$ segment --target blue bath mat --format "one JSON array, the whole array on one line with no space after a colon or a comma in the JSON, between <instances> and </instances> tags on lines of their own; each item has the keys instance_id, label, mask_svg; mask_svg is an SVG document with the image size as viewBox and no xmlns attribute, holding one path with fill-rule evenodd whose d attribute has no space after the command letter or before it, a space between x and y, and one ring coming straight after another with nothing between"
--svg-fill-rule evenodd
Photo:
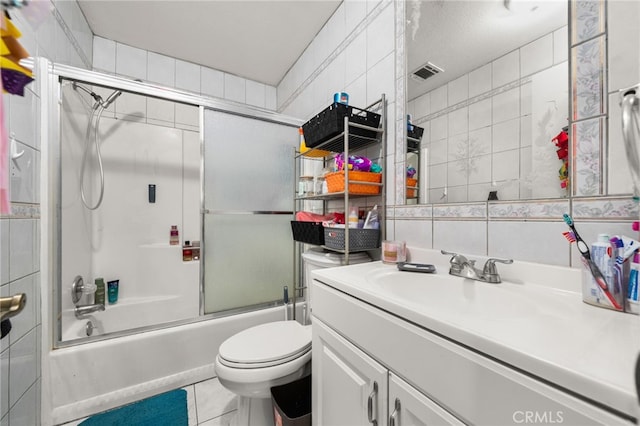
<instances>
[{"instance_id":1,"label":"blue bath mat","mask_svg":"<svg viewBox=\"0 0 640 426\"><path fill-rule=\"evenodd\" d=\"M141 401L134 403L92 416L79 424L79 426L188 426L187 392L182 389L177 389L169 392L145 399Z\"/></svg>"}]
</instances>

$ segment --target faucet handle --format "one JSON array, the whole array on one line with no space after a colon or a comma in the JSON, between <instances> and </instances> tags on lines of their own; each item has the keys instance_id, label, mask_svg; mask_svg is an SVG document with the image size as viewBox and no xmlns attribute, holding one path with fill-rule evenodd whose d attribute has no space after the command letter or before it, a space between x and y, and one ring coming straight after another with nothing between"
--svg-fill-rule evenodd
<instances>
[{"instance_id":1,"label":"faucet handle","mask_svg":"<svg viewBox=\"0 0 640 426\"><path fill-rule=\"evenodd\" d=\"M489 258L486 262L483 269L483 275L498 275L497 269L495 263L498 262L506 264L511 264L513 263L513 259L512 259Z\"/></svg>"},{"instance_id":2,"label":"faucet handle","mask_svg":"<svg viewBox=\"0 0 640 426\"><path fill-rule=\"evenodd\" d=\"M471 260L467 259L464 255L443 250L440 252L445 255L451 255L450 263L453 270L461 271L465 264L469 264L474 267L475 263L475 260Z\"/></svg>"}]
</instances>

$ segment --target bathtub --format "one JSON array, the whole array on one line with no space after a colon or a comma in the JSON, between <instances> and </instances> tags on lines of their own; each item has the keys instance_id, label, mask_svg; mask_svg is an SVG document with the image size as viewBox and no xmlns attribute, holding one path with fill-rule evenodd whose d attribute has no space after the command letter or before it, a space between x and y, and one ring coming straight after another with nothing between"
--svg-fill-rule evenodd
<instances>
[{"instance_id":1,"label":"bathtub","mask_svg":"<svg viewBox=\"0 0 640 426\"><path fill-rule=\"evenodd\" d=\"M188 324L51 350L45 360L50 376L51 396L50 417L52 424L64 423L160 393L214 377L214 361L220 344L231 335L251 326L284 319L284 311L281 306L257 311L220 318L208 319ZM302 318L303 304L298 304L298 318Z\"/></svg>"},{"instance_id":2,"label":"bathtub","mask_svg":"<svg viewBox=\"0 0 640 426\"><path fill-rule=\"evenodd\" d=\"M121 298L116 304L105 304L105 311L98 311L85 316L81 319L77 319L73 309L65 309L62 314L62 341L66 342L78 339L87 338L87 322L91 323L93 327L92 336L97 336L173 321L190 319L198 316L197 299L191 303L182 295L172 295L168 296L140 297Z\"/></svg>"}]
</instances>

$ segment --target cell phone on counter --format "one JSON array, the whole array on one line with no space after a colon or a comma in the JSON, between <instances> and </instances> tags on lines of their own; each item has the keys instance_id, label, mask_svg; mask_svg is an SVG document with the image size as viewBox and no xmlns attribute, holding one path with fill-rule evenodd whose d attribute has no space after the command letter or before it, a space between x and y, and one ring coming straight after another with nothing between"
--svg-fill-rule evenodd
<instances>
[{"instance_id":1,"label":"cell phone on counter","mask_svg":"<svg viewBox=\"0 0 640 426\"><path fill-rule=\"evenodd\" d=\"M405 262L401 262L397 264L398 270L403 271L414 272L431 273L435 273L436 269L434 265L430 264L425 264Z\"/></svg>"}]
</instances>

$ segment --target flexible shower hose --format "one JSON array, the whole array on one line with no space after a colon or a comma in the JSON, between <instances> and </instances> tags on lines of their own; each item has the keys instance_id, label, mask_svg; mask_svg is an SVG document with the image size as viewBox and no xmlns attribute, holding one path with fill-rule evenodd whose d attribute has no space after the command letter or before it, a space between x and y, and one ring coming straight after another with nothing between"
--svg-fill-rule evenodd
<instances>
[{"instance_id":1,"label":"flexible shower hose","mask_svg":"<svg viewBox=\"0 0 640 426\"><path fill-rule=\"evenodd\" d=\"M87 209L94 210L100 206L102 202L104 194L104 173L100 147L99 134L99 124L101 116L105 108L100 103L96 103L93 109L87 126L86 137L85 136L86 142L80 172L80 190L82 202ZM100 180L100 193L97 201L94 206L90 206L85 195L84 188L84 180L86 165L89 155L89 151L91 144L90 135L94 118L96 116L93 141L95 146L96 156L98 161Z\"/></svg>"}]
</instances>

